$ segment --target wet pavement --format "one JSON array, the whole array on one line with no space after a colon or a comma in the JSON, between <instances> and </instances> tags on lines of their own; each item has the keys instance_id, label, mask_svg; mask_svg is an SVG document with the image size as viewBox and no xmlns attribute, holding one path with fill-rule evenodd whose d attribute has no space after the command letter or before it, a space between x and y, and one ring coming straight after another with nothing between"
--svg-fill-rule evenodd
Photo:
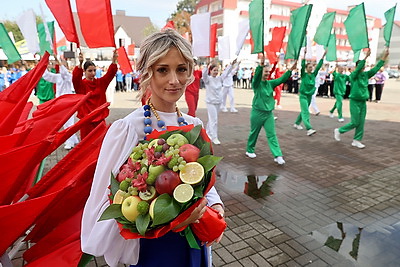
<instances>
[{"instance_id":1,"label":"wet pavement","mask_svg":"<svg viewBox=\"0 0 400 267\"><path fill-rule=\"evenodd\" d=\"M264 131L260 132L255 152L258 156L253 160L244 155L249 128L250 105L252 94L251 90L235 89L238 113L219 113L219 138L222 144L214 147L215 154L224 158L217 168L218 177L216 187L225 204L228 227L220 244L213 246L213 266L399 266L400 258L399 248L400 240L400 140L399 136L400 122L400 102L397 90L399 82L391 81L384 94L387 98L380 103L368 103L368 112L363 142L367 148L359 149L351 146L353 131L343 134L341 143L333 140L333 129L342 125L335 119L329 118L329 111L335 100L318 98L321 114L311 117L311 123L318 133L308 137L305 130L296 130L292 126L298 114L299 105L296 95L283 94L282 101L283 109L277 110L276 129L286 164L280 167L275 163L269 150ZM120 93L111 109L110 122L127 114L138 105L130 93ZM62 157L66 152L59 148L48 160L49 167ZM199 103L198 117L206 124L207 114L203 103ZM102 258L98 258L88 266L106 266ZM345 124L349 120L348 101L344 101ZM204 99L204 90L201 91L200 100ZM179 104L185 112L183 99Z\"/></svg>"}]
</instances>

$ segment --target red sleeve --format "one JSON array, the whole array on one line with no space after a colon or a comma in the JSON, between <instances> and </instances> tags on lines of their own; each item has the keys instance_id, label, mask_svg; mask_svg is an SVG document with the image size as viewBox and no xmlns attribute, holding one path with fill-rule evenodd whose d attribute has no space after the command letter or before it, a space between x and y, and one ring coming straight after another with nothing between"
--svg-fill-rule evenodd
<instances>
[{"instance_id":1,"label":"red sleeve","mask_svg":"<svg viewBox=\"0 0 400 267\"><path fill-rule=\"evenodd\" d=\"M102 88L103 87L105 91L112 80L115 76L118 69L117 64L112 63L109 67L108 70L104 76L100 78L99 79L100 84L102 84Z\"/></svg>"},{"instance_id":2,"label":"red sleeve","mask_svg":"<svg viewBox=\"0 0 400 267\"><path fill-rule=\"evenodd\" d=\"M72 80L75 91L78 94L86 94L82 81L83 71L83 69L77 66L73 69L72 76Z\"/></svg>"}]
</instances>

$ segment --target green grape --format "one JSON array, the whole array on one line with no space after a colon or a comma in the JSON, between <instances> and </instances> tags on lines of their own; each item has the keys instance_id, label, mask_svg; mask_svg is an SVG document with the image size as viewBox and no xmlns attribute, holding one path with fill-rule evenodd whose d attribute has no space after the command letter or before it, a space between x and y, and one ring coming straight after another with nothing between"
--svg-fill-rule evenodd
<instances>
[{"instance_id":1,"label":"green grape","mask_svg":"<svg viewBox=\"0 0 400 267\"><path fill-rule=\"evenodd\" d=\"M142 167L140 173L143 174L147 172L147 167Z\"/></svg>"},{"instance_id":2,"label":"green grape","mask_svg":"<svg viewBox=\"0 0 400 267\"><path fill-rule=\"evenodd\" d=\"M135 147L134 147L132 151L135 152L137 152L141 150L141 147L137 146Z\"/></svg>"},{"instance_id":3,"label":"green grape","mask_svg":"<svg viewBox=\"0 0 400 267\"><path fill-rule=\"evenodd\" d=\"M180 163L183 161L183 157L179 157L178 160L179 164Z\"/></svg>"},{"instance_id":4,"label":"green grape","mask_svg":"<svg viewBox=\"0 0 400 267\"><path fill-rule=\"evenodd\" d=\"M173 147L176 149L179 149L180 147L181 146L177 144Z\"/></svg>"},{"instance_id":5,"label":"green grape","mask_svg":"<svg viewBox=\"0 0 400 267\"><path fill-rule=\"evenodd\" d=\"M147 149L148 147L148 143L144 143L140 146L142 146L142 149Z\"/></svg>"},{"instance_id":6,"label":"green grape","mask_svg":"<svg viewBox=\"0 0 400 267\"><path fill-rule=\"evenodd\" d=\"M176 149L172 152L176 155L180 154L179 153L179 149Z\"/></svg>"},{"instance_id":7,"label":"green grape","mask_svg":"<svg viewBox=\"0 0 400 267\"><path fill-rule=\"evenodd\" d=\"M177 172L179 170L178 166L174 165L176 166L173 166L172 170L175 172Z\"/></svg>"},{"instance_id":8,"label":"green grape","mask_svg":"<svg viewBox=\"0 0 400 267\"><path fill-rule=\"evenodd\" d=\"M178 167L181 172L185 167L185 165L180 164Z\"/></svg>"},{"instance_id":9,"label":"green grape","mask_svg":"<svg viewBox=\"0 0 400 267\"><path fill-rule=\"evenodd\" d=\"M137 160L141 158L142 157L142 153L138 152L134 152L131 156L132 159Z\"/></svg>"},{"instance_id":10,"label":"green grape","mask_svg":"<svg viewBox=\"0 0 400 267\"><path fill-rule=\"evenodd\" d=\"M155 149L155 152L162 152L163 150L163 146L161 145L157 145Z\"/></svg>"},{"instance_id":11,"label":"green grape","mask_svg":"<svg viewBox=\"0 0 400 267\"><path fill-rule=\"evenodd\" d=\"M183 140L178 140L177 145L178 143L179 147L184 145L185 143L185 141Z\"/></svg>"},{"instance_id":12,"label":"green grape","mask_svg":"<svg viewBox=\"0 0 400 267\"><path fill-rule=\"evenodd\" d=\"M185 165L186 165L187 162L183 160L180 164Z\"/></svg>"},{"instance_id":13,"label":"green grape","mask_svg":"<svg viewBox=\"0 0 400 267\"><path fill-rule=\"evenodd\" d=\"M168 164L168 168L171 169L176 165L177 165L178 162L177 157L176 159L175 157L171 159Z\"/></svg>"}]
</instances>

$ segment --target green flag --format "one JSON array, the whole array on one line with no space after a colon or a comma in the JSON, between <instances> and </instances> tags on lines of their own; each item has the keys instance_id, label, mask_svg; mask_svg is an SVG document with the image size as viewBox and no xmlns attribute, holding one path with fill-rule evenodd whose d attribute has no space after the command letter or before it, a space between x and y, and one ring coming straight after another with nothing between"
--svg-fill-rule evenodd
<instances>
[{"instance_id":1,"label":"green flag","mask_svg":"<svg viewBox=\"0 0 400 267\"><path fill-rule=\"evenodd\" d=\"M289 36L288 41L285 57L285 59L298 59L300 52L302 46L306 35L306 30L311 12L312 8L311 3L310 5L305 5L299 8L292 11L290 20L291 22L291 31Z\"/></svg>"},{"instance_id":2,"label":"green flag","mask_svg":"<svg viewBox=\"0 0 400 267\"><path fill-rule=\"evenodd\" d=\"M369 48L368 34L365 14L364 3L362 3L351 9L348 16L344 22L349 41L352 48L353 52L355 52L364 48Z\"/></svg>"},{"instance_id":3,"label":"green flag","mask_svg":"<svg viewBox=\"0 0 400 267\"><path fill-rule=\"evenodd\" d=\"M385 46L388 47L389 47L391 38L394 20L395 13L397 4L395 6L388 10L384 13L386 21L386 23L384 26L384 39L386 43Z\"/></svg>"},{"instance_id":4,"label":"green flag","mask_svg":"<svg viewBox=\"0 0 400 267\"><path fill-rule=\"evenodd\" d=\"M48 40L47 41L46 35L45 28L43 23L41 23L37 25L38 34L39 38L40 54L41 55L43 55L46 51L53 55L53 48ZM47 24L52 41L54 42L54 21L50 22L47 22Z\"/></svg>"},{"instance_id":5,"label":"green flag","mask_svg":"<svg viewBox=\"0 0 400 267\"><path fill-rule=\"evenodd\" d=\"M21 57L16 48L14 44L9 36L5 27L2 22L1 24L0 22L0 46L7 57L7 62L10 64L15 62L21 60Z\"/></svg>"},{"instance_id":6,"label":"green flag","mask_svg":"<svg viewBox=\"0 0 400 267\"><path fill-rule=\"evenodd\" d=\"M253 47L252 53L260 53L264 52L264 7L263 0L253 0L249 5L249 14L250 26L251 36L253 40L254 44L254 49Z\"/></svg>"},{"instance_id":7,"label":"green flag","mask_svg":"<svg viewBox=\"0 0 400 267\"><path fill-rule=\"evenodd\" d=\"M325 13L318 27L317 28L316 33L314 37L314 41L318 44L322 45L326 48L330 39L331 33L332 28L336 13L337 12L331 12L329 13Z\"/></svg>"},{"instance_id":8,"label":"green flag","mask_svg":"<svg viewBox=\"0 0 400 267\"><path fill-rule=\"evenodd\" d=\"M337 60L336 49L336 36L335 34L331 34L329 40L327 47L328 49L327 48L326 60L329 61L335 61Z\"/></svg>"},{"instance_id":9,"label":"green flag","mask_svg":"<svg viewBox=\"0 0 400 267\"><path fill-rule=\"evenodd\" d=\"M354 52L353 61L353 62L357 62L359 59L361 52L361 48L360 50L354 51L352 52Z\"/></svg>"}]
</instances>

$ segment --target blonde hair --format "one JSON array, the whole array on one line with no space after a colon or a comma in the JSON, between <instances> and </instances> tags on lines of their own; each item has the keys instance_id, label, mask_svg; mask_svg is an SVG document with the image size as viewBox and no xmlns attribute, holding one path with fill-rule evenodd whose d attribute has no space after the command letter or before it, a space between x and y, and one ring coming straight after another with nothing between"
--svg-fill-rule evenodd
<instances>
[{"instance_id":1,"label":"blonde hair","mask_svg":"<svg viewBox=\"0 0 400 267\"><path fill-rule=\"evenodd\" d=\"M143 95L145 95L149 87L153 74L152 68L153 64L166 55L171 47L175 47L182 55L188 63L189 72L190 76L186 85L190 84L194 79L193 73L194 65L194 61L192 53L191 44L176 31L172 29L168 29L164 31L155 33L147 37L142 43L140 50L140 55L137 64L137 70L141 73L140 80L140 91L138 95L138 99L141 99Z\"/></svg>"}]
</instances>

